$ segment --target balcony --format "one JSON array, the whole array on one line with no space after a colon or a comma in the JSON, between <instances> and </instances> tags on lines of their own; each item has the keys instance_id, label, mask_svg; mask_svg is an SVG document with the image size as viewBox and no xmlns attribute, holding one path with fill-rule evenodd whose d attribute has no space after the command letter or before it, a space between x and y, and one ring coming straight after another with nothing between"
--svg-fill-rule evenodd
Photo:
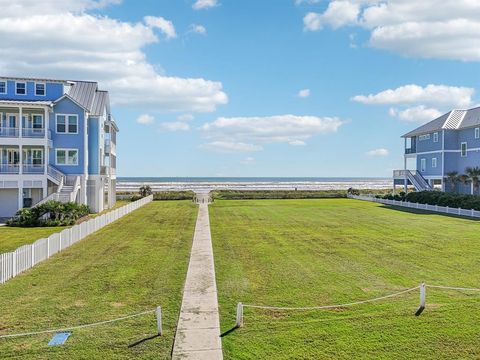
<instances>
[{"instance_id":1,"label":"balcony","mask_svg":"<svg viewBox=\"0 0 480 360\"><path fill-rule=\"evenodd\" d=\"M23 173L26 174L44 174L45 172L45 165L43 164L23 164Z\"/></svg>"},{"instance_id":2,"label":"balcony","mask_svg":"<svg viewBox=\"0 0 480 360\"><path fill-rule=\"evenodd\" d=\"M116 144L110 140L108 139L106 140L105 141L105 153L107 154L111 154L115 155L116 153Z\"/></svg>"},{"instance_id":3,"label":"balcony","mask_svg":"<svg viewBox=\"0 0 480 360\"><path fill-rule=\"evenodd\" d=\"M405 152L406 155L411 154L415 154L416 152L416 148L407 148L406 147Z\"/></svg>"},{"instance_id":4,"label":"balcony","mask_svg":"<svg viewBox=\"0 0 480 360\"><path fill-rule=\"evenodd\" d=\"M19 135L19 130L18 128L8 127L0 127L0 137L18 137Z\"/></svg>"},{"instance_id":5,"label":"balcony","mask_svg":"<svg viewBox=\"0 0 480 360\"><path fill-rule=\"evenodd\" d=\"M19 174L20 167L19 164L0 164L0 174Z\"/></svg>"},{"instance_id":6,"label":"balcony","mask_svg":"<svg viewBox=\"0 0 480 360\"><path fill-rule=\"evenodd\" d=\"M22 137L29 138L44 138L46 134L46 132L44 128L23 128L21 129L22 135ZM18 138L20 133L20 129L19 128L9 127L0 127L0 137Z\"/></svg>"}]
</instances>

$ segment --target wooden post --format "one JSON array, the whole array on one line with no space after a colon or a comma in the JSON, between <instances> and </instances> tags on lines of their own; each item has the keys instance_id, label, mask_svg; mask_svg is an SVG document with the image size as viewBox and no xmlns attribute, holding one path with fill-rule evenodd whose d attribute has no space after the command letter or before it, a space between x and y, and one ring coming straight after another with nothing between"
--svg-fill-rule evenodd
<instances>
[{"instance_id":1,"label":"wooden post","mask_svg":"<svg viewBox=\"0 0 480 360\"><path fill-rule=\"evenodd\" d=\"M422 283L420 286L420 305L415 314L415 316L419 316L424 311L426 304L426 287L425 283Z\"/></svg>"},{"instance_id":2,"label":"wooden post","mask_svg":"<svg viewBox=\"0 0 480 360\"><path fill-rule=\"evenodd\" d=\"M162 316L161 307L159 306L157 306L156 310L156 314L157 328L158 334L160 337L163 333L162 324Z\"/></svg>"},{"instance_id":3,"label":"wooden post","mask_svg":"<svg viewBox=\"0 0 480 360\"><path fill-rule=\"evenodd\" d=\"M237 305L236 322L236 327L239 328L243 326L243 305L240 301Z\"/></svg>"},{"instance_id":4,"label":"wooden post","mask_svg":"<svg viewBox=\"0 0 480 360\"><path fill-rule=\"evenodd\" d=\"M35 264L35 248L33 243L31 246L31 266L32 268Z\"/></svg>"}]
</instances>

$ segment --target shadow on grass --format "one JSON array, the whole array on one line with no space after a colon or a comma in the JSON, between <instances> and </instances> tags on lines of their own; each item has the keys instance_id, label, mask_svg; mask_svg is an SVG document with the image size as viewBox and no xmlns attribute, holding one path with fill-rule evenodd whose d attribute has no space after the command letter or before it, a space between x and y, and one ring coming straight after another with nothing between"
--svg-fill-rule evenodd
<instances>
[{"instance_id":1,"label":"shadow on grass","mask_svg":"<svg viewBox=\"0 0 480 360\"><path fill-rule=\"evenodd\" d=\"M161 336L158 334L151 336L137 341L133 343L128 345L128 348L131 348L141 344L147 341L152 340Z\"/></svg>"},{"instance_id":2,"label":"shadow on grass","mask_svg":"<svg viewBox=\"0 0 480 360\"><path fill-rule=\"evenodd\" d=\"M238 329L240 329L236 326L235 326L230 329L221 334L220 337L224 337L228 335Z\"/></svg>"},{"instance_id":3,"label":"shadow on grass","mask_svg":"<svg viewBox=\"0 0 480 360\"><path fill-rule=\"evenodd\" d=\"M414 214L421 215L438 215L452 218L459 219L469 220L477 222L480 221L480 219L468 216L462 215L450 214L439 212L432 211L421 209L412 208L408 208L400 206L391 205L385 204L381 204L381 208L397 211Z\"/></svg>"}]
</instances>

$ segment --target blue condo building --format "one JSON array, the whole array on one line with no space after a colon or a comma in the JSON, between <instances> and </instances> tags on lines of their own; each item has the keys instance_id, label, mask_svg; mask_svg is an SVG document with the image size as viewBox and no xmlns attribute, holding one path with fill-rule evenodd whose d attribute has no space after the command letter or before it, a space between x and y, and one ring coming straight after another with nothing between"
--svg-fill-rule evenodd
<instances>
[{"instance_id":1,"label":"blue condo building","mask_svg":"<svg viewBox=\"0 0 480 360\"><path fill-rule=\"evenodd\" d=\"M394 171L394 186L399 185L406 187L412 185L419 191L436 189L444 191L453 191L461 193L472 194L479 191L474 188L472 181L458 181L450 185L446 179L448 173L455 172L460 175L465 173L467 168L480 167L480 107L467 110L453 110L419 127L403 136L405 142L404 169Z\"/></svg>"},{"instance_id":2,"label":"blue condo building","mask_svg":"<svg viewBox=\"0 0 480 360\"><path fill-rule=\"evenodd\" d=\"M0 217L11 217L20 208L32 206L51 199L66 202L72 201L88 205L92 211L99 212L114 205L116 200L116 141L118 128L111 114L109 96L108 92L100 90L96 82L26 78L0 77Z\"/></svg>"}]
</instances>

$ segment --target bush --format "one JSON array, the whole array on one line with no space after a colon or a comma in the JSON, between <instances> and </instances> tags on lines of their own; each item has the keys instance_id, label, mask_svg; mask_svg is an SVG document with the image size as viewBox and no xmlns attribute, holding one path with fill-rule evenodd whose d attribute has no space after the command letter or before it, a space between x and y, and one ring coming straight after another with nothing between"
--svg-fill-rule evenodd
<instances>
[{"instance_id":1,"label":"bush","mask_svg":"<svg viewBox=\"0 0 480 360\"><path fill-rule=\"evenodd\" d=\"M61 226L74 225L77 220L89 214L90 212L88 206L71 202L67 203L62 203L57 201L51 200L35 207L20 209L13 218L8 221L7 225L12 226L29 227L52 226Z\"/></svg>"},{"instance_id":2,"label":"bush","mask_svg":"<svg viewBox=\"0 0 480 360\"><path fill-rule=\"evenodd\" d=\"M141 196L142 197L146 197L152 194L152 190L150 186L148 185L144 185L140 187L139 192Z\"/></svg>"},{"instance_id":3,"label":"bush","mask_svg":"<svg viewBox=\"0 0 480 360\"><path fill-rule=\"evenodd\" d=\"M259 199L302 199L325 198L346 198L347 192L344 190L321 190L317 191L291 190L218 190L212 192L212 196L214 199L227 200Z\"/></svg>"},{"instance_id":4,"label":"bush","mask_svg":"<svg viewBox=\"0 0 480 360\"><path fill-rule=\"evenodd\" d=\"M454 193L447 193L436 191L424 191L420 192L413 192L406 195L405 199L410 202L417 203L441 206L455 208L472 209L480 211L480 196Z\"/></svg>"},{"instance_id":5,"label":"bush","mask_svg":"<svg viewBox=\"0 0 480 360\"><path fill-rule=\"evenodd\" d=\"M352 188L349 188L347 191L348 194L358 196L360 195L360 190Z\"/></svg>"},{"instance_id":6,"label":"bush","mask_svg":"<svg viewBox=\"0 0 480 360\"><path fill-rule=\"evenodd\" d=\"M163 191L161 192L156 192L152 195L154 195L153 200L157 201L158 200L193 200L193 198L195 194L193 191Z\"/></svg>"}]
</instances>

